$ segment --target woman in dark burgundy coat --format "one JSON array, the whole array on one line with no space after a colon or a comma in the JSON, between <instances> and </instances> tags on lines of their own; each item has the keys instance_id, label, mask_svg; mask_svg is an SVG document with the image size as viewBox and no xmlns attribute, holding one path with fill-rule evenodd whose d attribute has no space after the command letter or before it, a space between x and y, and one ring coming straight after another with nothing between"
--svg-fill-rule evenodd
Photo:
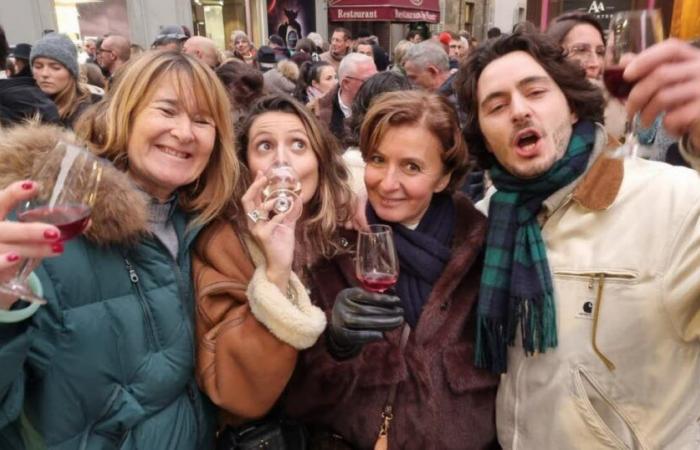
<instances>
[{"instance_id":1,"label":"woman in dark burgundy coat","mask_svg":"<svg viewBox=\"0 0 700 450\"><path fill-rule=\"evenodd\" d=\"M329 325L325 335L310 349L300 352L296 369L280 401L285 411L325 435L323 448L373 448L383 421L382 413L393 385L397 388L388 435L389 449L479 449L496 447L494 405L498 378L473 366L474 325L486 221L465 196L455 191L466 170L468 156L460 133L456 113L446 100L435 94L403 91L385 94L378 98L368 112L361 130L361 149L366 163L365 182L368 194L368 221L392 226L400 262L400 274L394 296L368 293L357 286L351 253L307 265L303 278L310 289L313 302L327 312ZM411 327L404 349L399 348L404 327Z\"/></svg>"}]
</instances>

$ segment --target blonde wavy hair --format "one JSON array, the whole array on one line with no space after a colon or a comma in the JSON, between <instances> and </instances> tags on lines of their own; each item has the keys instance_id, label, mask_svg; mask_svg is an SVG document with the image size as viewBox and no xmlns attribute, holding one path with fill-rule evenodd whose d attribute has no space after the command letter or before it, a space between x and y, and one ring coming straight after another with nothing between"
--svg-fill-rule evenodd
<instances>
[{"instance_id":1,"label":"blonde wavy hair","mask_svg":"<svg viewBox=\"0 0 700 450\"><path fill-rule=\"evenodd\" d=\"M78 136L88 143L94 153L111 161L119 170L128 170L127 146L136 115L148 105L152 97L163 82L172 81L176 92L188 111L200 110L209 114L214 121L216 132L214 147L208 163L196 181L179 189L178 201L183 210L195 215L192 225L206 224L218 215L234 197L240 197L244 192L238 160L236 156L230 106L225 90L213 71L191 56L175 51L150 51L127 63L117 74L108 93L102 100L80 117L76 129Z\"/></svg>"}]
</instances>

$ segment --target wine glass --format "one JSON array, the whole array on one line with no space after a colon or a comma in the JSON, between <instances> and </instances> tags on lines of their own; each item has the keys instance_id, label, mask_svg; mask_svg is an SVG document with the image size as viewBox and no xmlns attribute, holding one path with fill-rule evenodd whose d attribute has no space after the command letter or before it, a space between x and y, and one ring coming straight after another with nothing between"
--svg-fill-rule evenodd
<instances>
[{"instance_id":1,"label":"wine glass","mask_svg":"<svg viewBox=\"0 0 700 450\"><path fill-rule=\"evenodd\" d=\"M301 181L292 166L284 162L276 161L265 171L265 175L268 181L262 192L264 202L274 201L272 209L275 214L282 214L292 210L293 217L287 218L290 220L295 220L301 215L302 207L293 208L301 193Z\"/></svg>"},{"instance_id":2,"label":"wine glass","mask_svg":"<svg viewBox=\"0 0 700 450\"><path fill-rule=\"evenodd\" d=\"M391 227L384 225L370 225L367 231L362 230L358 231L358 238L356 258L356 276L366 290L381 293L395 284L399 273L399 264Z\"/></svg>"},{"instance_id":3,"label":"wine glass","mask_svg":"<svg viewBox=\"0 0 700 450\"><path fill-rule=\"evenodd\" d=\"M101 161L83 148L60 140L55 148L39 162L40 168L32 178L38 185L38 191L35 197L19 205L16 211L18 222L40 222L55 225L61 232L58 242L63 243L82 233L88 225L92 206L94 203L103 168ZM28 286L27 280L34 262L29 258L24 260L17 274L12 280L0 285L0 292L31 302L45 303L44 299L34 294Z\"/></svg>"},{"instance_id":4,"label":"wine glass","mask_svg":"<svg viewBox=\"0 0 700 450\"><path fill-rule=\"evenodd\" d=\"M614 14L610 22L610 28L608 39L607 60L603 75L605 86L610 94L621 101L626 100L634 84L623 79L623 72L628 62L637 54L663 40L663 27L661 15L658 10L637 10L635 11L625 11ZM650 151L639 143L637 125L638 120L634 119L626 124L627 134L624 145L621 149L621 156L628 156L635 157L641 152Z\"/></svg>"}]
</instances>

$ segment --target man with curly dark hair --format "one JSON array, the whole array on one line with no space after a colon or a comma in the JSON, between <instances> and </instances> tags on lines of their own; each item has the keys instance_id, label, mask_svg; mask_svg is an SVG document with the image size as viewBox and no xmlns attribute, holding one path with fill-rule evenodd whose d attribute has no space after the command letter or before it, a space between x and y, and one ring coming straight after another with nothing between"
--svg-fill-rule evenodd
<instances>
[{"instance_id":1,"label":"man with curly dark hair","mask_svg":"<svg viewBox=\"0 0 700 450\"><path fill-rule=\"evenodd\" d=\"M700 182L697 172L652 161L621 158L602 127L603 96L585 77L584 69L566 59L558 45L543 35L517 33L488 41L470 54L456 81L460 102L468 118L464 133L470 149L490 172L496 191L488 199L489 229L479 299L475 355L477 364L503 374L497 401L497 424L500 444L506 449L643 448L694 448L697 444L697 413L700 407L697 383L700 373ZM636 56L626 68L625 79L634 85L627 106L629 113L639 112L644 125L665 110L665 127L682 137L681 151L695 169L700 168L700 52L684 42L668 40Z\"/></svg>"}]
</instances>

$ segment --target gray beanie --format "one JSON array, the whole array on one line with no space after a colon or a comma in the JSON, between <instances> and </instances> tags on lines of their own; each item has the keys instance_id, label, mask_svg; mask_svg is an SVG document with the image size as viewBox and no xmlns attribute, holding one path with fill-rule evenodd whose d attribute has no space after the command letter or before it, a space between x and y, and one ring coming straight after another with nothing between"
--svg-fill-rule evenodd
<instances>
[{"instance_id":1,"label":"gray beanie","mask_svg":"<svg viewBox=\"0 0 700 450\"><path fill-rule=\"evenodd\" d=\"M30 65L38 57L45 57L55 60L64 65L74 78L79 79L79 68L77 58L77 51L76 47L69 37L64 34L51 33L46 35L36 42L32 48L30 59Z\"/></svg>"}]
</instances>

